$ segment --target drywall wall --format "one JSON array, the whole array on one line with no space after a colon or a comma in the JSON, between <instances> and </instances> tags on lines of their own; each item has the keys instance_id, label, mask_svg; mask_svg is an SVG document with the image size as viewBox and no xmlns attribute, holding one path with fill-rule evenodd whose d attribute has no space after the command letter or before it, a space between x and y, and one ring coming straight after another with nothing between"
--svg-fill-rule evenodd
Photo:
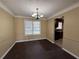
<instances>
[{"instance_id":1,"label":"drywall wall","mask_svg":"<svg viewBox=\"0 0 79 59\"><path fill-rule=\"evenodd\" d=\"M24 40L24 19L22 18L15 18L15 23L16 27L15 25L16 33L16 40Z\"/></svg>"},{"instance_id":2,"label":"drywall wall","mask_svg":"<svg viewBox=\"0 0 79 59\"><path fill-rule=\"evenodd\" d=\"M77 9L74 9L68 12L63 14L64 18L64 36L63 43L63 47L72 52L78 56L79 56L79 8L75 8Z\"/></svg>"},{"instance_id":3,"label":"drywall wall","mask_svg":"<svg viewBox=\"0 0 79 59\"><path fill-rule=\"evenodd\" d=\"M25 35L24 30L24 21L25 19L23 18L15 18L16 22L15 20L16 28L16 37L17 41L22 40L26 40L35 39L39 38L37 39L42 38L46 38L46 34L47 26L47 21L46 20L42 20L41 23L41 34L39 35ZM27 20L28 20L28 18L26 19ZM33 20L32 19L32 21L33 21Z\"/></svg>"},{"instance_id":4,"label":"drywall wall","mask_svg":"<svg viewBox=\"0 0 79 59\"><path fill-rule=\"evenodd\" d=\"M52 41L54 41L54 20L52 19L48 21L47 24L47 28L48 26L47 31L48 29L47 34L47 38Z\"/></svg>"},{"instance_id":5,"label":"drywall wall","mask_svg":"<svg viewBox=\"0 0 79 59\"><path fill-rule=\"evenodd\" d=\"M12 16L6 12L1 8L0 9L0 57L6 52L15 41L15 31L14 26L15 28L14 21L15 21L13 16Z\"/></svg>"},{"instance_id":6,"label":"drywall wall","mask_svg":"<svg viewBox=\"0 0 79 59\"><path fill-rule=\"evenodd\" d=\"M51 19L52 21L57 17L64 16L64 33L63 44L63 48L64 48L78 56L79 56L79 7L77 8L76 8L63 14L62 14ZM51 33L52 34L54 34L50 32L54 31L50 28L53 28L53 25L51 21L50 22L49 20L48 25L49 30L48 30L50 34L49 36L48 36L50 40L51 38L49 37L52 37ZM50 25L49 26L49 24L50 24Z\"/></svg>"},{"instance_id":7,"label":"drywall wall","mask_svg":"<svg viewBox=\"0 0 79 59\"><path fill-rule=\"evenodd\" d=\"M41 38L47 38L47 21L45 20L41 20Z\"/></svg>"}]
</instances>

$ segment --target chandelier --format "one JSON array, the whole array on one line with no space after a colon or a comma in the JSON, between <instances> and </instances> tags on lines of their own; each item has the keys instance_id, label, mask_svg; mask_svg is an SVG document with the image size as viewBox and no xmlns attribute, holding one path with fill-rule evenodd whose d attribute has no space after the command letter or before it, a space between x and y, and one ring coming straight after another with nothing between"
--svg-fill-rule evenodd
<instances>
[{"instance_id":1,"label":"chandelier","mask_svg":"<svg viewBox=\"0 0 79 59\"><path fill-rule=\"evenodd\" d=\"M36 12L32 14L32 18L33 17L37 20L43 17L44 17L44 15L39 13L38 10L40 9L36 8Z\"/></svg>"}]
</instances>

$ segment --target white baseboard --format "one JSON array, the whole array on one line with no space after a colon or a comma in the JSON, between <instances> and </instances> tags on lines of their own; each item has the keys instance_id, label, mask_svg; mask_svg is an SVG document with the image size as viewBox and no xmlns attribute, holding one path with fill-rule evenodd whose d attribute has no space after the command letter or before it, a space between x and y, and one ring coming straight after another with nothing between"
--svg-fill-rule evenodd
<instances>
[{"instance_id":1,"label":"white baseboard","mask_svg":"<svg viewBox=\"0 0 79 59\"><path fill-rule=\"evenodd\" d=\"M35 39L25 40L21 40L14 42L14 43L3 55L0 59L3 59L8 53L16 43L29 41L41 40L45 39L47 38L41 38L39 39Z\"/></svg>"},{"instance_id":2,"label":"white baseboard","mask_svg":"<svg viewBox=\"0 0 79 59\"><path fill-rule=\"evenodd\" d=\"M53 40L48 39L46 39L52 43L56 43L52 41Z\"/></svg>"},{"instance_id":3,"label":"white baseboard","mask_svg":"<svg viewBox=\"0 0 79 59\"><path fill-rule=\"evenodd\" d=\"M63 50L76 58L79 59L79 57L73 53L64 48L62 48ZM52 40L46 39L52 43L56 43L52 41Z\"/></svg>"},{"instance_id":4,"label":"white baseboard","mask_svg":"<svg viewBox=\"0 0 79 59\"><path fill-rule=\"evenodd\" d=\"M62 48L62 49L71 55L78 59L79 59L79 57L77 56L73 53L64 48Z\"/></svg>"},{"instance_id":5,"label":"white baseboard","mask_svg":"<svg viewBox=\"0 0 79 59\"><path fill-rule=\"evenodd\" d=\"M40 40L47 39L45 38L41 38L43 39L36 39L26 40L22 40L14 42L14 43L4 54L0 59L3 59L12 48L16 43L21 42L31 41ZM79 57L74 54L73 53L69 51L64 48L62 48L62 49L73 56L78 59L79 59ZM48 39L46 40L50 41L51 43L55 43L54 42Z\"/></svg>"},{"instance_id":6,"label":"white baseboard","mask_svg":"<svg viewBox=\"0 0 79 59\"><path fill-rule=\"evenodd\" d=\"M31 41L40 40L47 39L45 38L41 38L39 39L35 39L23 40L19 40L15 42L17 43L24 42Z\"/></svg>"},{"instance_id":7,"label":"white baseboard","mask_svg":"<svg viewBox=\"0 0 79 59\"><path fill-rule=\"evenodd\" d=\"M3 59L8 53L16 43L15 41L14 43L3 55L0 59Z\"/></svg>"}]
</instances>

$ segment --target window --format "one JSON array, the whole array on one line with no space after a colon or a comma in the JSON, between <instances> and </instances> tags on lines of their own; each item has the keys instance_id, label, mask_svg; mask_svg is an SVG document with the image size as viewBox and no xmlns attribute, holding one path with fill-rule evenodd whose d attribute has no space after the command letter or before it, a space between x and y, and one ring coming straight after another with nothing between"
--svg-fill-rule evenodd
<instances>
[{"instance_id":1,"label":"window","mask_svg":"<svg viewBox=\"0 0 79 59\"><path fill-rule=\"evenodd\" d=\"M24 21L25 29L25 34L30 34L28 35L32 34L32 22L30 21Z\"/></svg>"},{"instance_id":2,"label":"window","mask_svg":"<svg viewBox=\"0 0 79 59\"><path fill-rule=\"evenodd\" d=\"M40 34L40 22L38 21L34 21L33 24L33 34Z\"/></svg>"},{"instance_id":3,"label":"window","mask_svg":"<svg viewBox=\"0 0 79 59\"><path fill-rule=\"evenodd\" d=\"M62 29L62 22L58 22L58 27L55 29Z\"/></svg>"},{"instance_id":4,"label":"window","mask_svg":"<svg viewBox=\"0 0 79 59\"><path fill-rule=\"evenodd\" d=\"M24 21L25 29L25 35L33 35L40 34L40 21L32 21L26 20Z\"/></svg>"}]
</instances>

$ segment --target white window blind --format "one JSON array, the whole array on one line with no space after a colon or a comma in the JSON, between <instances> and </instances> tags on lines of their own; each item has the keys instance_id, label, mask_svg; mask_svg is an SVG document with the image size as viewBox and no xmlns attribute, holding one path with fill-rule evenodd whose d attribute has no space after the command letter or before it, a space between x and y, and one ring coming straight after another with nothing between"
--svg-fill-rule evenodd
<instances>
[{"instance_id":1,"label":"white window blind","mask_svg":"<svg viewBox=\"0 0 79 59\"><path fill-rule=\"evenodd\" d=\"M24 21L25 29L25 35L33 35L40 34L40 21L34 21L26 20Z\"/></svg>"},{"instance_id":2,"label":"white window blind","mask_svg":"<svg viewBox=\"0 0 79 59\"><path fill-rule=\"evenodd\" d=\"M28 35L32 34L32 21L24 21L25 29L25 34L30 34Z\"/></svg>"},{"instance_id":3,"label":"white window blind","mask_svg":"<svg viewBox=\"0 0 79 59\"><path fill-rule=\"evenodd\" d=\"M40 34L40 22L36 21L34 21L33 24L33 34Z\"/></svg>"}]
</instances>

